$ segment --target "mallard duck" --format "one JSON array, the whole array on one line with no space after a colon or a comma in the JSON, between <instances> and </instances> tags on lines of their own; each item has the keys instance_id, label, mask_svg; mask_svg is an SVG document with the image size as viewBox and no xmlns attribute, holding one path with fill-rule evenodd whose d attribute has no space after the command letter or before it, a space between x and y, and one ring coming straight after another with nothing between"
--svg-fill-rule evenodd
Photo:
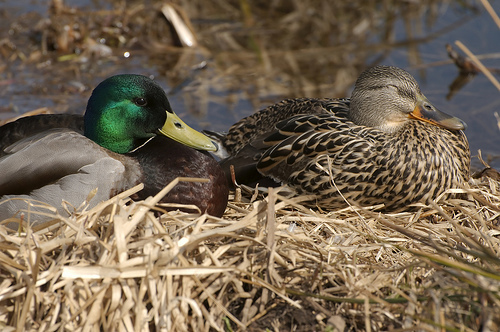
<instances>
[{"instance_id":1,"label":"mallard duck","mask_svg":"<svg viewBox=\"0 0 500 332\"><path fill-rule=\"evenodd\" d=\"M85 200L91 191L97 188L97 193L89 202L90 207L142 182L145 188L132 198L143 199L158 192L178 176L208 178L208 183L181 182L161 201L173 203L194 204L203 212L221 217L227 204L228 188L224 174L217 162L207 151L216 151L216 146L209 138L189 127L173 112L163 89L151 79L138 75L117 75L104 80L92 92L84 115L41 115L23 118L0 127L1 156L0 167L2 174L0 182L0 221L19 214L23 210L27 221L27 199L42 201L58 208L58 212L64 215L65 211L61 204L63 200L76 208ZM33 225L47 218L33 213L29 218ZM30 206L31 211L41 210Z\"/></svg>"},{"instance_id":2,"label":"mallard duck","mask_svg":"<svg viewBox=\"0 0 500 332\"><path fill-rule=\"evenodd\" d=\"M271 179L279 184L285 184L297 195L310 195L310 204L326 209L334 209L347 206L346 202L360 206L384 205L389 210L406 209L410 204L434 199L449 188L457 188L469 180L470 154L468 143L463 131L467 127L463 121L439 111L422 93L416 80L407 72L399 68L387 66L377 66L364 71L357 80L351 99L289 99L261 110L241 120L232 126L226 134L209 133L222 146L218 155L224 159L220 162L227 174L230 164L235 166L236 182L247 184Z\"/></svg>"}]
</instances>

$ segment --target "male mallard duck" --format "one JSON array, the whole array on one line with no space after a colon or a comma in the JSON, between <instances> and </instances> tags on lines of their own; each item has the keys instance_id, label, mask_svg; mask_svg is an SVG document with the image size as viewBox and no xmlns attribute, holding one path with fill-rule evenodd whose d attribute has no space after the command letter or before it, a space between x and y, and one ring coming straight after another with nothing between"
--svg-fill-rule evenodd
<instances>
[{"instance_id":1,"label":"male mallard duck","mask_svg":"<svg viewBox=\"0 0 500 332\"><path fill-rule=\"evenodd\" d=\"M287 185L298 195L312 195L311 203L323 208L332 209L346 206L345 200L355 205L368 206L382 203L390 210L401 209L410 204L435 198L449 188L459 187L469 179L470 155L468 143L463 131L466 126L463 121L437 110L422 93L415 79L408 73L400 68L385 66L377 66L364 71L357 80L351 99L293 99L280 102L243 119L232 126L226 135L218 135L223 154L222 166L227 170L231 164L235 166L236 181L240 183L257 182L265 177Z\"/></svg>"},{"instance_id":2,"label":"male mallard duck","mask_svg":"<svg viewBox=\"0 0 500 332\"><path fill-rule=\"evenodd\" d=\"M63 199L76 208L84 201L92 190L97 188L97 193L90 202L91 207L143 181L145 187L134 198L143 199L158 192L171 181L179 176L209 178L209 183L193 183L181 182L161 201L197 205L201 211L221 217L227 204L228 186L223 172L218 164L209 153L196 150L216 151L216 147L209 138L189 127L173 112L163 89L149 78L138 75L118 75L109 78L98 85L89 99L85 115L41 115L23 118L0 127L1 156L0 201L0 220L13 216L20 210L26 211L28 206L25 200L12 198L26 198L38 200L59 208L59 213L65 214L61 204ZM41 216L31 215L32 220L43 220Z\"/></svg>"}]
</instances>

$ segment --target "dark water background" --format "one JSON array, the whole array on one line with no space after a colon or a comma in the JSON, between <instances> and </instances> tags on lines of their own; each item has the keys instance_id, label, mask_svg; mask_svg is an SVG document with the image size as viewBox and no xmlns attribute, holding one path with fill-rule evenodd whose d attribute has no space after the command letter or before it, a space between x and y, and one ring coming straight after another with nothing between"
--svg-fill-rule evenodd
<instances>
[{"instance_id":1,"label":"dark water background","mask_svg":"<svg viewBox=\"0 0 500 332\"><path fill-rule=\"evenodd\" d=\"M303 1L302 5L289 1L262 2L258 1L176 1L178 5L190 20L199 43L197 48L178 48L176 37L160 10L164 2L64 1L64 13L53 14L47 1L27 0L0 0L0 119L5 119L45 106L54 112L82 113L92 88L104 78L117 73L137 73L154 77L167 91L174 110L189 124L197 129L225 130L236 121L260 108L285 98L300 97L343 97L349 95L355 78L366 67L378 63L402 67L414 75L428 99L441 110L462 118L468 125L467 133L473 157L479 148L495 167L500 168L500 131L495 112L500 113L500 93L482 73L474 77L460 89L452 93L449 87L458 75L458 69L448 57L445 46L454 42L460 40L490 68L500 68L500 30L478 1L356 1L341 5L325 1ZM56 37L68 28L78 36L62 51ZM491 5L500 14L500 1L491 0ZM89 41L107 48L89 47Z\"/></svg>"}]
</instances>

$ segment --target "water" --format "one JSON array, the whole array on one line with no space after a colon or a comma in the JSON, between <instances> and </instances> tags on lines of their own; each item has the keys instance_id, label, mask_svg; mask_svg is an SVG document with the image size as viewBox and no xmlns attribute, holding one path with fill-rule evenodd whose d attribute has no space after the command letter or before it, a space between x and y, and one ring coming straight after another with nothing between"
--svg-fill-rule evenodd
<instances>
[{"instance_id":1,"label":"water","mask_svg":"<svg viewBox=\"0 0 500 332\"><path fill-rule=\"evenodd\" d=\"M351 10L338 14L339 8L332 8L328 1L315 1L315 7L292 11L286 6L271 8L253 8L251 15L232 5L222 9L188 8L186 12L192 21L203 49L185 50L170 47L173 40L155 1L144 3L128 3L127 10L137 10L127 20L137 22L125 35L126 43L112 48L113 57L94 57L87 61L81 58L63 59L64 53L35 54L42 35L33 31L33 27L49 15L46 1L7 0L0 3L0 38L4 41L0 58L0 115L3 119L45 106L56 112L82 112L92 88L105 77L119 73L137 73L154 77L167 91L174 110L189 124L198 129L225 130L236 121L260 108L285 98L302 97L343 97L350 94L354 80L364 67L377 63L403 67L412 73L431 102L441 110L461 118L468 124L467 135L474 156L480 148L485 156L500 156L500 129L494 113L500 111L500 93L482 74L478 75L450 97L449 87L459 72L448 58L445 46L459 40L477 55L490 55L482 61L487 67L500 68L500 30L482 7L474 2L475 8L453 1L425 1L423 6L409 8L397 1L390 5L377 5L371 9L372 2L358 1ZM77 15L60 18L62 23L77 29L85 24L107 31L120 27L122 17L111 9L119 7L110 1L65 2L68 7L98 12L97 26L88 15L75 23L67 20L77 20ZM112 43L115 36L109 33L89 33L96 42ZM16 50L32 60L11 60ZM500 1L490 1L495 10L500 14ZM13 52L5 40L11 40L18 48ZM491 159L492 165L500 169L500 159ZM149 15L141 22L139 15ZM480 167L475 158L474 165Z\"/></svg>"}]
</instances>

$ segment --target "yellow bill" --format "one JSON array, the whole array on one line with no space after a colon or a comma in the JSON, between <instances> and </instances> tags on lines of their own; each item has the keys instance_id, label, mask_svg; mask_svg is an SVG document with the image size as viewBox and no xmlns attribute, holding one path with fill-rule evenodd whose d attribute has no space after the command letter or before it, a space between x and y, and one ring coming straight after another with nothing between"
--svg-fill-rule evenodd
<instances>
[{"instance_id":1,"label":"yellow bill","mask_svg":"<svg viewBox=\"0 0 500 332\"><path fill-rule=\"evenodd\" d=\"M159 131L162 134L178 142L190 147L200 150L213 151L217 151L217 147L208 137L201 133L193 129L187 125L174 113L167 112L167 118L163 126Z\"/></svg>"}]
</instances>

